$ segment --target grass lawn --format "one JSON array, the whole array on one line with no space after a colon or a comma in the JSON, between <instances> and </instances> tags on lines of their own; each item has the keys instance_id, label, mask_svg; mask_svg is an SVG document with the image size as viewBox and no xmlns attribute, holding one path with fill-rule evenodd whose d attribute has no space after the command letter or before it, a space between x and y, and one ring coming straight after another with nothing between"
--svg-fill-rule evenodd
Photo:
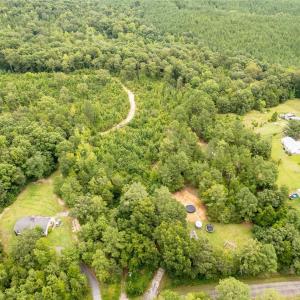
<instances>
[{"instance_id":1,"label":"grass lawn","mask_svg":"<svg viewBox=\"0 0 300 300\"><path fill-rule=\"evenodd\" d=\"M19 218L32 215L49 216L55 216L64 209L58 202L57 198L53 191L53 185L52 183L55 176L59 176L57 172L48 178L39 182L31 183L21 192L14 203L3 211L0 217L0 236L5 250L8 251L11 244L17 238L14 233L13 230L15 223ZM59 217L62 221L61 226L52 230L49 234L47 238L49 241L51 246L56 247L69 247L73 242L71 227L71 219L68 217Z\"/></svg>"},{"instance_id":2,"label":"grass lawn","mask_svg":"<svg viewBox=\"0 0 300 300\"><path fill-rule=\"evenodd\" d=\"M281 139L283 135L283 131L287 123L287 121L279 119L277 122L268 122L274 112L282 113L291 112L300 115L300 99L293 99L295 100L290 100L278 106L271 109L265 113L254 111L247 114L243 120L245 125L251 128L256 132L261 134L264 137L271 141L272 145L272 157L278 164L279 175L278 176L278 185L286 185L289 189L290 192L300 188L300 155L294 155L290 156L285 153L281 144ZM300 199L288 202L291 205L300 211ZM252 126L255 122L259 126Z\"/></svg>"},{"instance_id":3,"label":"grass lawn","mask_svg":"<svg viewBox=\"0 0 300 300\"><path fill-rule=\"evenodd\" d=\"M215 230L213 233L208 233L205 229L205 225L212 222L207 221L206 210L204 205L198 195L198 191L196 189L189 187L185 187L185 188L173 194L174 198L175 199L185 206L191 204L195 206L196 210L194 213L187 213L187 218L189 230L195 230L198 236L205 236L210 242L214 247L224 247L224 243L227 241L235 245L239 248L248 242L252 237L251 228L252 228L251 224L225 224L213 223ZM195 229L195 221L201 220L203 224L202 229Z\"/></svg>"},{"instance_id":4,"label":"grass lawn","mask_svg":"<svg viewBox=\"0 0 300 300\"><path fill-rule=\"evenodd\" d=\"M224 243L227 241L236 245L237 250L238 249L245 245L252 238L252 234L251 229L252 228L251 224L224 224L212 223L215 229L213 233L208 233L205 229L205 225L210 222L204 221L202 229L196 229L194 224L189 224L190 229L194 229L199 237L204 235L214 247L220 248L224 248Z\"/></svg>"}]
</instances>

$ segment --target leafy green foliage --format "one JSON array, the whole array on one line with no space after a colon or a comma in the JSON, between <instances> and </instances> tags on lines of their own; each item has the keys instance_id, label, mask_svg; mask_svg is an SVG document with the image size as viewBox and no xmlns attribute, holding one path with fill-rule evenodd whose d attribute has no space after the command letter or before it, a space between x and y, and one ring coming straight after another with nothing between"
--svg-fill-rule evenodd
<instances>
[{"instance_id":1,"label":"leafy green foliage","mask_svg":"<svg viewBox=\"0 0 300 300\"><path fill-rule=\"evenodd\" d=\"M67 251L58 257L54 251L49 246L45 238L41 238L41 232L38 230L26 231L17 241L12 250L10 258L4 260L1 264L2 274L1 281L1 288L6 299L14 299L17 297L29 297L45 299L64 299L68 298L77 299L82 299L87 290L86 286L86 282L80 271L78 264L78 253L75 251Z\"/></svg>"},{"instance_id":2,"label":"leafy green foliage","mask_svg":"<svg viewBox=\"0 0 300 300\"><path fill-rule=\"evenodd\" d=\"M173 277L200 278L214 278L233 275L255 275L276 272L277 264L299 273L300 259L294 250L299 248L299 219L285 206L287 191L276 186L277 166L270 158L271 146L258 135L246 129L236 117L223 115L228 113L243 114L253 109L261 110L282 103L298 92L298 73L275 65L269 65L248 55L211 51L195 35L185 34L179 37L144 24L141 15L150 1L115 1L112 6L105 6L109 1L13 1L3 1L0 8L1 41L0 46L0 120L0 207L8 205L27 181L43 177L59 166L63 176L55 181L55 191L65 201L81 224L78 249L81 260L93 267L101 282L117 284L124 269L134 274L126 286L130 294L141 294L146 287L145 280L136 280L140 271L163 266ZM185 218L185 209L169 193L180 189L188 184L198 187L210 219L223 223L250 221L256 223L255 235L258 240L231 254L213 249L207 240L191 238ZM41 267L47 263L57 269L63 264L63 277L74 279L74 286L69 287L69 280L59 278L57 285L67 289L67 298L81 298L84 289L75 263L78 259L77 253L69 253L61 261L38 240L11 255L21 270L4 280L3 289L9 297L24 286L15 284L21 277L35 283L40 274L46 278ZM137 101L137 116L127 128L105 135L101 133L123 118L129 105L119 83L110 77L109 72L119 78L135 92ZM248 289L231 278L219 286L220 299L228 299L227 294L233 292L247 300ZM162 5L184 13L196 7L195 14L202 10L192 0L182 1L164 1L157 6L151 4L155 10ZM34 291L41 297L61 299L64 294L60 291L53 290L44 282ZM258 12L267 12L270 6L241 4L240 8L246 13L251 9ZM218 5L225 10L236 1L219 1ZM199 138L208 144L204 149L199 146ZM190 295L191 299L206 298L202 295ZM215 2L204 1L202 5L213 6ZM34 270L27 270L24 261ZM218 37L207 31L210 37Z\"/></svg>"},{"instance_id":3,"label":"leafy green foliage","mask_svg":"<svg viewBox=\"0 0 300 300\"><path fill-rule=\"evenodd\" d=\"M234 278L230 278L222 280L221 280L219 284L216 289L217 291L217 300L250 300L250 291L249 287L245 284L239 281Z\"/></svg>"},{"instance_id":4,"label":"leafy green foliage","mask_svg":"<svg viewBox=\"0 0 300 300\"><path fill-rule=\"evenodd\" d=\"M297 140L299 140L300 138L300 121L294 120L289 120L288 125L285 130L285 134Z\"/></svg>"},{"instance_id":5,"label":"leafy green foliage","mask_svg":"<svg viewBox=\"0 0 300 300\"><path fill-rule=\"evenodd\" d=\"M282 0L278 1L263 1L255 0L250 2L239 0L197 1L196 0L176 1L170 0L156 1L154 6L150 0L141 1L141 10L147 24L153 24L158 28L163 31L171 32L180 35L191 36L213 49L223 52L229 51L245 55L251 55L270 63L278 63L286 65L295 65L299 67L299 60L300 54L299 49L299 28L297 25L300 21L300 6L298 0L286 1ZM288 35L291 39L285 39Z\"/></svg>"}]
</instances>

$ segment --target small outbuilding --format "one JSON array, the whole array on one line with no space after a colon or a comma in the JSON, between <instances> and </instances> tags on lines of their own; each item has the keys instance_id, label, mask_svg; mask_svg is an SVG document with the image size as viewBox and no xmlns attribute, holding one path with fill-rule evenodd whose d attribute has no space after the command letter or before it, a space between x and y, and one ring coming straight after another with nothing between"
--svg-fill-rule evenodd
<instances>
[{"instance_id":1,"label":"small outbuilding","mask_svg":"<svg viewBox=\"0 0 300 300\"><path fill-rule=\"evenodd\" d=\"M186 205L186 209L187 213L194 213L196 210L195 206L190 204L191 205Z\"/></svg>"},{"instance_id":2,"label":"small outbuilding","mask_svg":"<svg viewBox=\"0 0 300 300\"><path fill-rule=\"evenodd\" d=\"M283 114L280 114L279 117L285 120L290 120L295 117L296 117L294 113L287 113Z\"/></svg>"},{"instance_id":3,"label":"small outbuilding","mask_svg":"<svg viewBox=\"0 0 300 300\"><path fill-rule=\"evenodd\" d=\"M291 137L285 137L281 140L284 150L289 154L300 154L300 141L297 141L295 140Z\"/></svg>"},{"instance_id":4,"label":"small outbuilding","mask_svg":"<svg viewBox=\"0 0 300 300\"><path fill-rule=\"evenodd\" d=\"M35 216L27 216L22 218L17 221L14 227L14 231L16 235L21 235L24 230L28 230L33 229L39 226L42 230L44 235L47 236L48 234L49 228L51 228L56 225L55 224L55 219L51 217Z\"/></svg>"},{"instance_id":5,"label":"small outbuilding","mask_svg":"<svg viewBox=\"0 0 300 300\"><path fill-rule=\"evenodd\" d=\"M211 224L207 224L206 227L206 231L209 233L213 233L214 231L214 226Z\"/></svg>"}]
</instances>

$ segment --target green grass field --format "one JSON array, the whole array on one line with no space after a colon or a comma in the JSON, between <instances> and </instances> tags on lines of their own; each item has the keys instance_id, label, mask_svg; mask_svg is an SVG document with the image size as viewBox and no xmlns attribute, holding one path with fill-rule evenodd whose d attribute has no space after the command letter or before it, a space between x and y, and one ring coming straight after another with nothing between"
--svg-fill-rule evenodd
<instances>
[{"instance_id":1,"label":"green grass field","mask_svg":"<svg viewBox=\"0 0 300 300\"><path fill-rule=\"evenodd\" d=\"M281 139L283 136L283 131L287 123L287 121L279 119L277 122L269 122L272 115L275 112L281 113L292 112L300 115L300 99L294 99L286 102L263 113L256 111L251 112L245 116L243 120L246 126L253 129L256 132L261 134L261 135L272 142L272 159L278 163L278 168L279 172L277 184L280 185L286 185L289 189L290 192L300 188L300 155L293 155L291 156L286 154L281 144ZM289 203L297 209L300 210L300 200L294 200ZM257 126L252 125L257 123Z\"/></svg>"},{"instance_id":2,"label":"green grass field","mask_svg":"<svg viewBox=\"0 0 300 300\"><path fill-rule=\"evenodd\" d=\"M189 224L189 229L195 229L199 237L202 236L206 237L212 245L213 247L220 248L224 248L224 245L227 241L235 245L237 250L238 249L245 245L252 238L252 234L251 229L252 228L251 224L224 224L212 223L215 229L213 233L209 233L205 230L205 226L209 222L203 222L203 229L196 229L193 224Z\"/></svg>"},{"instance_id":3,"label":"green grass field","mask_svg":"<svg viewBox=\"0 0 300 300\"><path fill-rule=\"evenodd\" d=\"M49 216L56 216L58 213L63 211L63 207L59 204L56 196L53 191L53 185L52 183L55 176L58 176L58 173L54 173L52 176L45 180L39 182L31 183L22 191L14 203L3 211L3 212L0 216L0 236L5 250L8 251L10 246L17 237L14 235L13 228L15 223L19 218L32 215ZM56 247L67 247L72 245L73 241L71 227L71 219L68 217L59 217L62 221L61 226L52 230L49 234L47 238L49 241L51 246Z\"/></svg>"}]
</instances>

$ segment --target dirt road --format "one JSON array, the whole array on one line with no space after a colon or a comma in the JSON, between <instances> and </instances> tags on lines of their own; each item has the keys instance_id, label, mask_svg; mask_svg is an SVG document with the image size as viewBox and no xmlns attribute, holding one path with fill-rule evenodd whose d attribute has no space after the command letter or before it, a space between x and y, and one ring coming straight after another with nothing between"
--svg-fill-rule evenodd
<instances>
[{"instance_id":1,"label":"dirt road","mask_svg":"<svg viewBox=\"0 0 300 300\"><path fill-rule=\"evenodd\" d=\"M155 299L158 295L160 283L162 279L165 272L165 270L161 268L159 268L156 273L152 280L151 285L149 289L145 294L143 299L146 300L151 300Z\"/></svg>"},{"instance_id":2,"label":"dirt road","mask_svg":"<svg viewBox=\"0 0 300 300\"><path fill-rule=\"evenodd\" d=\"M131 122L135 115L136 109L135 97L133 93L126 87L123 85L122 84L122 88L126 91L130 105L130 109L128 113L127 117L118 124L109 129L108 130L101 133L103 135L105 135L111 132L124 127L125 126L129 123Z\"/></svg>"}]
</instances>

